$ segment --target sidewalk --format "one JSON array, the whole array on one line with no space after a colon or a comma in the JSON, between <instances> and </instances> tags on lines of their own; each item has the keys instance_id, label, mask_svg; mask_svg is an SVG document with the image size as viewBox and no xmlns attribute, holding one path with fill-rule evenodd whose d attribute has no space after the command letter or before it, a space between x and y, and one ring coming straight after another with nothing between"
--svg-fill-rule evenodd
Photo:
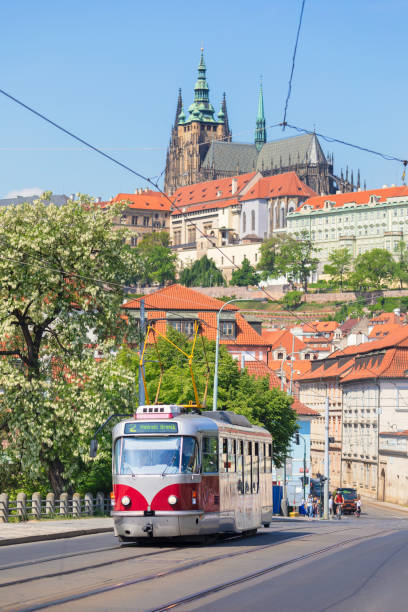
<instances>
[{"instance_id":1,"label":"sidewalk","mask_svg":"<svg viewBox=\"0 0 408 612\"><path fill-rule=\"evenodd\" d=\"M31 520L26 522L16 523L0 523L0 546L48 540L52 540L106 532L113 532L113 518L105 517L103 518L95 518L63 520L43 520L39 521Z\"/></svg>"},{"instance_id":2,"label":"sidewalk","mask_svg":"<svg viewBox=\"0 0 408 612\"><path fill-rule=\"evenodd\" d=\"M388 502L384 502L379 500L368 497L361 496L363 504L372 505L381 508L399 511L403 513L408 513L408 506L401 506L401 505Z\"/></svg>"}]
</instances>

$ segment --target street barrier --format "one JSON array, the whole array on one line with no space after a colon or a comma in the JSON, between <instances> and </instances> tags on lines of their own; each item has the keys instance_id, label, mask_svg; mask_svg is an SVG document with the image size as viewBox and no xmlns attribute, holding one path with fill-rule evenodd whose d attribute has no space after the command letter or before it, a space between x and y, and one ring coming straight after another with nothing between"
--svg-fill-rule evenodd
<instances>
[{"instance_id":1,"label":"street barrier","mask_svg":"<svg viewBox=\"0 0 408 612\"><path fill-rule=\"evenodd\" d=\"M102 492L98 492L95 496L89 492L82 496L78 493L75 493L71 496L64 492L56 499L54 493L49 492L44 499L39 492L35 492L29 499L25 493L18 493L16 499L11 499L7 493L0 493L0 523L15 522L20 522L32 519L38 520L42 519L63 518L79 518L89 516L101 516L110 514L111 505L110 496Z\"/></svg>"}]
</instances>

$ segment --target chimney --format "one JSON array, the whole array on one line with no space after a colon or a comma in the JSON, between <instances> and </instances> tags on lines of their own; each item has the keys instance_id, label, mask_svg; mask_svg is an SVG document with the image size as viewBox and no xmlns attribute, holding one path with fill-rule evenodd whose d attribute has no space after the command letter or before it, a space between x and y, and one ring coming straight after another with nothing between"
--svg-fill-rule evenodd
<instances>
[{"instance_id":1,"label":"chimney","mask_svg":"<svg viewBox=\"0 0 408 612\"><path fill-rule=\"evenodd\" d=\"M231 190L232 195L236 193L238 187L237 178L233 177L232 179L232 183Z\"/></svg>"},{"instance_id":2,"label":"chimney","mask_svg":"<svg viewBox=\"0 0 408 612\"><path fill-rule=\"evenodd\" d=\"M393 311L394 315L399 319L400 318L400 314L401 314L400 308L395 308Z\"/></svg>"}]
</instances>

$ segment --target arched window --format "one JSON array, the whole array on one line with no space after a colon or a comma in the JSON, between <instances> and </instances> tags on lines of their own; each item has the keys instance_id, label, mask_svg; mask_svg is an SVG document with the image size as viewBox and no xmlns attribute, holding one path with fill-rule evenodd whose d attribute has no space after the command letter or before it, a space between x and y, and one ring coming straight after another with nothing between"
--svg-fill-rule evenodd
<instances>
[{"instance_id":1,"label":"arched window","mask_svg":"<svg viewBox=\"0 0 408 612\"><path fill-rule=\"evenodd\" d=\"M280 210L280 228L283 228L285 225L285 210L283 204Z\"/></svg>"},{"instance_id":2,"label":"arched window","mask_svg":"<svg viewBox=\"0 0 408 612\"><path fill-rule=\"evenodd\" d=\"M246 214L244 211L243 216L243 232L245 235L246 231Z\"/></svg>"},{"instance_id":3,"label":"arched window","mask_svg":"<svg viewBox=\"0 0 408 612\"><path fill-rule=\"evenodd\" d=\"M253 209L251 212L251 231L255 232L255 212Z\"/></svg>"}]
</instances>

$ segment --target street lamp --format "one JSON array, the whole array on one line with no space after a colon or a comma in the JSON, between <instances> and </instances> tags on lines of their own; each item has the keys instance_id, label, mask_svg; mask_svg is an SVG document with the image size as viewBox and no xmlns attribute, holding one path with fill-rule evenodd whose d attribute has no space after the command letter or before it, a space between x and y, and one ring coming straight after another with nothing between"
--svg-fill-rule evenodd
<instances>
[{"instance_id":1,"label":"street lamp","mask_svg":"<svg viewBox=\"0 0 408 612\"><path fill-rule=\"evenodd\" d=\"M220 319L221 313L225 306L233 302L242 301L248 301L248 298L234 298L224 303L220 309L217 314L217 325L216 342L215 365L214 379L213 392L213 411L217 411L218 387L218 377L219 355L220 331ZM249 301L260 302L266 302L268 298L253 298Z\"/></svg>"},{"instance_id":2,"label":"street lamp","mask_svg":"<svg viewBox=\"0 0 408 612\"><path fill-rule=\"evenodd\" d=\"M306 440L302 434L296 433L295 436L295 440L297 445L299 444L300 440L301 439L302 439L304 447L303 466L303 497L306 501ZM310 478L310 473L309 475L309 480Z\"/></svg>"}]
</instances>

